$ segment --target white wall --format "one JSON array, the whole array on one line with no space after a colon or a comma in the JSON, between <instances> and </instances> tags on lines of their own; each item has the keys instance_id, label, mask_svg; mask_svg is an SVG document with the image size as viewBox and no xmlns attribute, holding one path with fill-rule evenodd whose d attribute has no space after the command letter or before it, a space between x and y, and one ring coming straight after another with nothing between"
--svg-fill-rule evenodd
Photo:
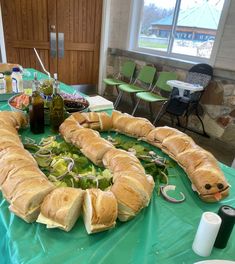
<instances>
[{"instance_id":1,"label":"white wall","mask_svg":"<svg viewBox=\"0 0 235 264\"><path fill-rule=\"evenodd\" d=\"M113 48L126 49L128 45L128 41L129 37L128 38L129 30L130 9L131 7L131 0L111 0L110 10L110 14L109 35L109 47Z\"/></svg>"},{"instance_id":2,"label":"white wall","mask_svg":"<svg viewBox=\"0 0 235 264\"><path fill-rule=\"evenodd\" d=\"M235 71L235 19L235 1L231 0L230 9L229 7L228 15L226 19L224 30L222 36L217 54L215 62L215 67Z\"/></svg>"}]
</instances>

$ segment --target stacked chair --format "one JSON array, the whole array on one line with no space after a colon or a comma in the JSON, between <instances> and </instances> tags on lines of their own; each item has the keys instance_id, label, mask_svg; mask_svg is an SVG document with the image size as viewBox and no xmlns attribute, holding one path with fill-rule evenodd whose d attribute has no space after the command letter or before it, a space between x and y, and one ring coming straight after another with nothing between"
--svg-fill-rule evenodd
<instances>
[{"instance_id":1,"label":"stacked chair","mask_svg":"<svg viewBox=\"0 0 235 264\"><path fill-rule=\"evenodd\" d=\"M205 89L208 85L213 76L213 69L210 65L206 64L197 64L190 69L187 75L185 82L192 84L196 84L204 87L203 91L191 93L185 89L183 96L179 96L179 90L177 87L173 87L172 92L170 98L162 107L155 119L153 123L155 124L157 122L167 113L171 115L171 117L176 117L178 122L178 126L182 127L180 123L179 117L185 117L186 119L184 129L188 129L188 119L190 115L195 114L199 120L202 126L203 135L209 137L205 131L204 125L202 120L199 114L199 103L202 95ZM193 131L197 133L197 131Z\"/></svg>"},{"instance_id":2,"label":"stacked chair","mask_svg":"<svg viewBox=\"0 0 235 264\"><path fill-rule=\"evenodd\" d=\"M136 95L138 99L136 104L133 110L132 115L134 115L141 101L141 100L149 103L149 106L151 117L153 117L152 105L150 104L154 103L158 103L167 102L169 98L172 89L167 83L168 80L173 80L177 79L177 74L173 72L160 72L156 82L154 86L151 91L138 92Z\"/></svg>"},{"instance_id":3,"label":"stacked chair","mask_svg":"<svg viewBox=\"0 0 235 264\"><path fill-rule=\"evenodd\" d=\"M114 107L117 108L121 100L124 93L128 93L132 96L131 97L133 103L133 108L135 105L135 103L134 94L148 90L149 90L152 88L152 84L155 76L156 70L156 68L151 66L143 66L140 71L138 75L133 84L122 84L118 86L119 92L118 96L115 102Z\"/></svg>"},{"instance_id":4,"label":"stacked chair","mask_svg":"<svg viewBox=\"0 0 235 264\"><path fill-rule=\"evenodd\" d=\"M121 70L117 75L116 78L107 78L103 79L103 81L106 85L106 87L107 89L107 86L115 87L118 93L119 93L119 91L117 87L122 84L131 83L132 81L133 76L135 71L136 65L133 61L127 61L122 65ZM103 94L105 94L106 88L105 90Z\"/></svg>"}]
</instances>

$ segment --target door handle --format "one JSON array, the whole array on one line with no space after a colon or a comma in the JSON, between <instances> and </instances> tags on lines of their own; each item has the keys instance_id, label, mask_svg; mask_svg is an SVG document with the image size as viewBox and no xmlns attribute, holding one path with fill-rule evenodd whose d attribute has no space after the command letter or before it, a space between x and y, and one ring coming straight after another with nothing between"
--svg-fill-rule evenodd
<instances>
[{"instance_id":1,"label":"door handle","mask_svg":"<svg viewBox=\"0 0 235 264\"><path fill-rule=\"evenodd\" d=\"M56 58L57 54L57 42L56 44L57 40L56 33L52 32L50 32L50 55L52 58Z\"/></svg>"},{"instance_id":2,"label":"door handle","mask_svg":"<svg viewBox=\"0 0 235 264\"><path fill-rule=\"evenodd\" d=\"M63 58L64 56L64 33L59 32L58 35L58 56L59 58Z\"/></svg>"}]
</instances>

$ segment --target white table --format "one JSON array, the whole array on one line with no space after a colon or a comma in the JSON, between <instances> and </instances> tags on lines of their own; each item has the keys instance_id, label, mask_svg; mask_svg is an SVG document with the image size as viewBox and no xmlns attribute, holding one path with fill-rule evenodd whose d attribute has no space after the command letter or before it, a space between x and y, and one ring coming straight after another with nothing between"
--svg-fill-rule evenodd
<instances>
[{"instance_id":1,"label":"white table","mask_svg":"<svg viewBox=\"0 0 235 264\"><path fill-rule=\"evenodd\" d=\"M179 95L182 96L184 95L184 92L185 90L190 91L190 94L195 92L202 91L204 89L203 86L202 86L198 84L193 84L181 81L175 80L171 80L167 81L167 84L173 88L174 87L179 89Z\"/></svg>"}]
</instances>

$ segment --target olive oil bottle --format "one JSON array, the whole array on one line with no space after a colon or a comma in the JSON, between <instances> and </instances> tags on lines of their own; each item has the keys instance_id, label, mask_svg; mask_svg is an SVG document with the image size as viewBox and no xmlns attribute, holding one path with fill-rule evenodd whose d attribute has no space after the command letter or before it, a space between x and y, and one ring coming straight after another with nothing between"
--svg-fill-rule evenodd
<instances>
[{"instance_id":1,"label":"olive oil bottle","mask_svg":"<svg viewBox=\"0 0 235 264\"><path fill-rule=\"evenodd\" d=\"M44 133L44 101L40 94L39 90L40 84L37 77L37 73L35 71L34 76L34 78L32 87L32 91L31 102L29 108L30 125L30 129L32 133L37 134Z\"/></svg>"},{"instance_id":2,"label":"olive oil bottle","mask_svg":"<svg viewBox=\"0 0 235 264\"><path fill-rule=\"evenodd\" d=\"M53 93L50 108L50 123L52 132L58 132L59 128L59 127L64 120L64 103L63 99L59 93L59 83L57 78L57 74L54 74L54 75Z\"/></svg>"}]
</instances>

